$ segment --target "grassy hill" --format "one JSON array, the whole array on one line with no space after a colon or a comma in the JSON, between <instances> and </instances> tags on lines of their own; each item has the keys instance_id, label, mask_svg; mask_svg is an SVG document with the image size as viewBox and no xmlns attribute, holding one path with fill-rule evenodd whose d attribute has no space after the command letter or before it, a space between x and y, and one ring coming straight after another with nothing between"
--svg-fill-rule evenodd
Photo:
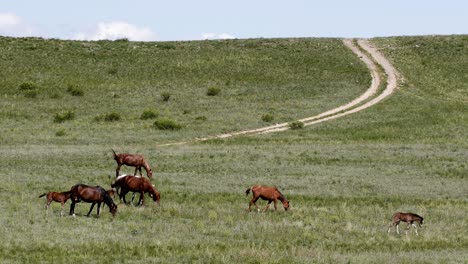
<instances>
[{"instance_id":1,"label":"grassy hill","mask_svg":"<svg viewBox=\"0 0 468 264\"><path fill-rule=\"evenodd\" d=\"M352 100L368 88L371 79L365 65L337 39L269 39L180 42L145 42L111 41L83 42L36 39L0 38L0 209L1 262L15 263L60 262L71 261L169 263L197 262L202 263L342 263L395 263L462 262L467 260L468 235L466 231L468 171L466 163L468 156L468 79L468 36L432 36L383 38L372 40L391 61L404 78L399 90L388 99L362 112L302 129L279 133L162 147L157 145L294 120L314 115ZM77 217L59 217L60 205L54 203L47 214L44 209L45 200L36 197L46 191L65 191L78 182L108 188L113 179L116 165L111 156L111 149L144 154L152 165L155 176L152 181L161 193L161 207L150 204L143 208L121 205L114 220L104 207L100 218L84 216L91 205L82 203L76 206ZM244 191L253 184L276 185L291 202L291 212L246 213L250 197L245 197ZM398 210L423 214L426 223L419 236L386 234L391 215ZM160 131L153 123L163 120L175 122L181 129ZM121 172L132 173L133 169L126 167Z\"/></svg>"}]
</instances>

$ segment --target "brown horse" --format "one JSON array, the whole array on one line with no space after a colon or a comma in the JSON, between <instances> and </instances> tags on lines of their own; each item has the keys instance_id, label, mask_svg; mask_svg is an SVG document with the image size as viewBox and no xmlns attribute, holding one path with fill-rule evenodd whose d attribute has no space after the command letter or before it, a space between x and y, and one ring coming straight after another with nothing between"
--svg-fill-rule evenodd
<instances>
[{"instance_id":1,"label":"brown horse","mask_svg":"<svg viewBox=\"0 0 468 264\"><path fill-rule=\"evenodd\" d=\"M134 176L136 176L137 170L139 171L142 177L142 173L141 169L142 167L146 170L148 179L149 178L151 178L153 174L151 169L148 163L144 158L142 155L123 153L118 154L112 149L114 155L114 159L117 161L116 177L118 177L121 166L124 165L130 166L135 168Z\"/></svg>"},{"instance_id":2,"label":"brown horse","mask_svg":"<svg viewBox=\"0 0 468 264\"><path fill-rule=\"evenodd\" d=\"M251 211L251 206L254 205L257 207L257 210L260 211L257 205L256 205L256 201L260 198L264 200L268 201L267 205L264 211L268 210L271 203L272 202L274 202L274 207L276 211L277 209L277 200L280 200L283 204L284 209L287 211L289 207L289 202L279 190L275 187L267 187L258 185L255 185L246 190L246 195L248 195L252 190L253 196L253 197L250 202L249 205L248 211Z\"/></svg>"},{"instance_id":3,"label":"brown horse","mask_svg":"<svg viewBox=\"0 0 468 264\"><path fill-rule=\"evenodd\" d=\"M416 222L421 229L422 227L423 221L423 217L413 213L408 213L396 212L392 217L392 222L389 227L387 231L388 232L390 232L390 229L394 226L396 226L396 230L398 234L400 234L399 230L399 226L400 222L406 222L407 224L407 229L410 228L410 225L414 227L416 234L418 235L417 227L415 224Z\"/></svg>"},{"instance_id":4,"label":"brown horse","mask_svg":"<svg viewBox=\"0 0 468 264\"><path fill-rule=\"evenodd\" d=\"M142 177L134 176L119 176L115 182L110 186L115 187L120 187L120 192L119 197L126 203L125 195L129 192L136 192L140 193L140 198L138 204L144 206L144 193L149 193L150 197L159 205L160 198L160 194L151 183L148 179Z\"/></svg>"},{"instance_id":5,"label":"brown horse","mask_svg":"<svg viewBox=\"0 0 468 264\"><path fill-rule=\"evenodd\" d=\"M77 184L71 188L70 192L72 193L70 198L71 198L72 203L70 207L70 213L68 214L75 216L74 211L76 203L82 202L92 203L91 207L87 215L89 216L95 204L98 204L97 211L97 216L99 216L101 203L104 202L109 208L113 216L115 216L117 209L117 205L113 201L106 190L99 186L90 186L82 184Z\"/></svg>"},{"instance_id":6,"label":"brown horse","mask_svg":"<svg viewBox=\"0 0 468 264\"><path fill-rule=\"evenodd\" d=\"M38 197L40 198L44 196L46 196L46 207L45 205L46 210L48 209L52 201L54 201L62 204L61 205L62 210L60 213L61 216L62 214L65 202L70 198L71 194L71 192L69 191L65 191L67 192L50 192L42 194Z\"/></svg>"}]
</instances>

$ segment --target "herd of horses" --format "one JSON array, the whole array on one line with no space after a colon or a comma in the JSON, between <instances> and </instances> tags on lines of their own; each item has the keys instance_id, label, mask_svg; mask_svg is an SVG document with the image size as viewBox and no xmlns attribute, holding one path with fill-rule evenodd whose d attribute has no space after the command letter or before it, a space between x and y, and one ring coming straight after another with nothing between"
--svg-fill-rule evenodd
<instances>
[{"instance_id":1,"label":"herd of horses","mask_svg":"<svg viewBox=\"0 0 468 264\"><path fill-rule=\"evenodd\" d=\"M112 189L106 190L100 186L91 186L83 184L75 184L69 191L61 192L50 192L42 194L38 198L46 196L46 210L48 209L52 201L60 203L62 208L61 215L65 204L67 200L71 200L70 210L69 214L75 216L74 210L76 203L82 202L91 203L91 207L87 215L88 217L97 203L97 217L100 213L100 208L102 203L106 204L109 208L110 212L114 217L117 212L118 207L111 198L118 194L120 200L127 204L126 196L129 192L133 193L132 201L136 193L141 194L137 204L143 206L146 192L152 198L155 203L159 205L160 201L160 193L149 180L143 177L141 167L145 169L148 178L152 178L153 173L148 163L142 155L125 153L118 154L112 149L114 159L117 163L116 174L116 179L111 185ZM268 202L264 210L268 211L271 203L274 202L274 209L277 210L277 202L280 201L286 211L290 208L289 202L283 194L275 187L271 187L258 185L253 185L244 192L248 195L252 192L252 198L249 203L248 212L254 204L258 212L260 209L256 203L259 198ZM407 223L407 229L413 226L417 235L418 233L416 223L421 229L423 222L423 217L413 213L396 212L392 217L392 222L386 232L390 232L392 227L396 227L397 234L400 234L398 225L402 222ZM119 175L122 165L135 167L134 175ZM137 176L137 172L140 172L140 176Z\"/></svg>"}]
</instances>

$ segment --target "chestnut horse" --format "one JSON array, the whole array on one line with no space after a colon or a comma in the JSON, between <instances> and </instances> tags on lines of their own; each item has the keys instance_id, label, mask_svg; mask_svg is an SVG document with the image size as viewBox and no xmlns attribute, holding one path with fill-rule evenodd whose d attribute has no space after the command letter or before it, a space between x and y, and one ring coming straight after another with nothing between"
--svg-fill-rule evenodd
<instances>
[{"instance_id":1,"label":"chestnut horse","mask_svg":"<svg viewBox=\"0 0 468 264\"><path fill-rule=\"evenodd\" d=\"M275 187L269 187L257 185L255 185L246 190L246 195L248 195L252 190L253 196L253 197L250 202L249 205L248 211L251 211L251 206L254 205L257 207L257 210L260 211L257 205L256 205L256 201L260 198L264 200L268 201L267 205L264 211L268 210L271 203L272 202L274 202L274 207L276 211L277 209L277 200L281 201L285 210L287 211L289 207L289 202L279 190Z\"/></svg>"},{"instance_id":2,"label":"chestnut horse","mask_svg":"<svg viewBox=\"0 0 468 264\"><path fill-rule=\"evenodd\" d=\"M387 231L388 232L390 232L390 229L394 226L396 226L396 230L399 235L399 226L400 222L406 222L407 224L407 229L410 228L410 225L414 227L415 229L416 234L418 235L417 227L415 224L416 222L421 229L422 227L423 221L423 217L413 213L408 213L396 212L392 217L392 222L389 227Z\"/></svg>"},{"instance_id":3,"label":"chestnut horse","mask_svg":"<svg viewBox=\"0 0 468 264\"><path fill-rule=\"evenodd\" d=\"M62 204L61 205L62 210L60 213L61 216L62 214L65 202L70 198L71 194L71 192L69 191L65 191L67 192L50 192L42 194L38 197L40 198L44 196L46 196L46 207L45 205L46 210L48 209L52 201L54 201Z\"/></svg>"},{"instance_id":4,"label":"chestnut horse","mask_svg":"<svg viewBox=\"0 0 468 264\"><path fill-rule=\"evenodd\" d=\"M151 169L148 163L144 158L142 155L123 153L118 154L112 149L114 155L114 159L117 161L116 177L118 177L121 166L124 165L130 166L135 168L134 176L136 176L137 170L139 171L142 177L142 173L141 169L142 167L146 170L148 179L149 178L151 178L153 174Z\"/></svg>"},{"instance_id":5,"label":"chestnut horse","mask_svg":"<svg viewBox=\"0 0 468 264\"><path fill-rule=\"evenodd\" d=\"M144 193L149 193L150 196L159 206L160 194L151 183L148 179L142 177L136 176L130 176L124 175L118 177L116 181L110 186L115 187L120 187L120 192L119 197L126 203L125 195L129 192L136 192L140 193L140 198L138 204L144 206Z\"/></svg>"},{"instance_id":6,"label":"chestnut horse","mask_svg":"<svg viewBox=\"0 0 468 264\"><path fill-rule=\"evenodd\" d=\"M74 211L76 203L82 202L92 203L91 207L87 215L89 216L95 204L98 204L97 211L97 216L99 216L101 203L104 202L109 208L113 216L115 216L117 209L117 205L113 201L106 190L99 186L90 186L82 184L77 184L71 188L70 193L71 191L71 199L72 203L70 207L70 213L68 214L75 216Z\"/></svg>"}]
</instances>

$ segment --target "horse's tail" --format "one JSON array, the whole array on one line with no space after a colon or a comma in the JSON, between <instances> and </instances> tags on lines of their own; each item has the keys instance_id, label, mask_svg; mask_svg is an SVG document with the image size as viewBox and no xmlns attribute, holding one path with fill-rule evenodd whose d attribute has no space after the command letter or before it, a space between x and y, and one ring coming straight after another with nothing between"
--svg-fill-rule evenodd
<instances>
[{"instance_id":1,"label":"horse's tail","mask_svg":"<svg viewBox=\"0 0 468 264\"><path fill-rule=\"evenodd\" d=\"M43 193L45 194L41 194L38 198L40 198L46 195L48 193Z\"/></svg>"},{"instance_id":2,"label":"horse's tail","mask_svg":"<svg viewBox=\"0 0 468 264\"><path fill-rule=\"evenodd\" d=\"M247 194L248 196L250 192L252 188L253 187L249 187L245 192L247 197Z\"/></svg>"},{"instance_id":3,"label":"horse's tail","mask_svg":"<svg viewBox=\"0 0 468 264\"><path fill-rule=\"evenodd\" d=\"M111 149L113 153L114 157L114 159L117 159L117 153L112 149Z\"/></svg>"}]
</instances>

